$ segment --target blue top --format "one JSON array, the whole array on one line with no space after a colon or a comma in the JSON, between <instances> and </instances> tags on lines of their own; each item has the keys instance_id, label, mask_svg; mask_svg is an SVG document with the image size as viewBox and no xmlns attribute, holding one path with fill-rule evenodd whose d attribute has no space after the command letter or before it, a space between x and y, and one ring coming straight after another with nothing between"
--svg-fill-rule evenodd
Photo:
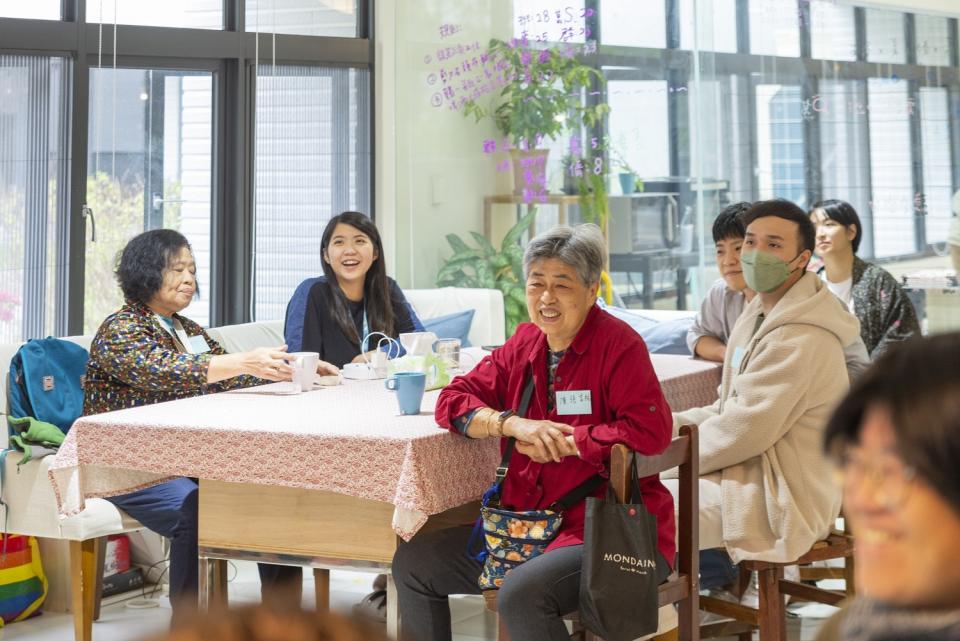
<instances>
[{"instance_id":1,"label":"blue top","mask_svg":"<svg viewBox=\"0 0 960 641\"><path fill-rule=\"evenodd\" d=\"M305 279L296 289L288 304L285 315L284 338L290 352L303 351L303 339L304 323L307 310L307 305L311 289L319 283L326 283L326 276ZM403 301L413 326L413 331L424 331L423 324L417 316L412 306L404 299ZM390 344L386 344L381 347L384 352L389 352ZM391 280L392 290L399 287Z\"/></svg>"}]
</instances>

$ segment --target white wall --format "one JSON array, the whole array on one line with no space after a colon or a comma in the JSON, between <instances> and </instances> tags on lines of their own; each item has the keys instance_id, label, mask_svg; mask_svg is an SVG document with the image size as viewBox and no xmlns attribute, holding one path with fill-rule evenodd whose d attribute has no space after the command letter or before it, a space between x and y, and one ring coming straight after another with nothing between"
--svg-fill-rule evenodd
<instances>
[{"instance_id":1,"label":"white wall","mask_svg":"<svg viewBox=\"0 0 960 641\"><path fill-rule=\"evenodd\" d=\"M510 3L499 0L400 0L378 6L376 65L377 162L376 171L378 224L384 239L389 272L405 287L433 287L440 264L452 253L444 237L452 232L466 237L470 230L482 232L482 197L511 191L510 174L496 172L496 160L482 152L483 139L498 137L490 120L478 124L446 106L433 107L430 98L443 89L439 77L429 78L444 65L436 60L438 48L478 42L484 51L491 36L508 39L511 32ZM461 31L441 39L440 25L460 25Z\"/></svg>"}]
</instances>

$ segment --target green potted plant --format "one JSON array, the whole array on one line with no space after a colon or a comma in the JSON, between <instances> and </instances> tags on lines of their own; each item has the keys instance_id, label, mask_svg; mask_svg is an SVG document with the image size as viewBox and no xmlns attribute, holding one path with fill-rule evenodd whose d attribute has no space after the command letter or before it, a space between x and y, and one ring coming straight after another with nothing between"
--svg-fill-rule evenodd
<instances>
[{"instance_id":1,"label":"green potted plant","mask_svg":"<svg viewBox=\"0 0 960 641\"><path fill-rule=\"evenodd\" d=\"M618 177L623 195L629 195L635 192L642 192L644 189L643 182L639 177L638 173L632 168L625 158L616 148L612 148L611 152L614 164L620 168Z\"/></svg>"},{"instance_id":2,"label":"green potted plant","mask_svg":"<svg viewBox=\"0 0 960 641\"><path fill-rule=\"evenodd\" d=\"M514 169L515 193L521 193L530 182L525 175L525 169L534 168L534 174L540 178L537 186L542 186L547 150L535 149L543 139L554 139L568 128L568 122L593 127L610 110L607 104L584 104L581 95L583 89L591 87L594 81L602 84L605 78L599 71L553 49L533 47L530 42L513 40L509 43L491 38L486 52L490 59L503 63L506 82L492 105L484 105L474 99L464 104L464 116L473 115L477 122L488 117L492 118L499 132L509 139L513 147L510 151Z\"/></svg>"},{"instance_id":3,"label":"green potted plant","mask_svg":"<svg viewBox=\"0 0 960 641\"><path fill-rule=\"evenodd\" d=\"M606 227L609 211L608 191L607 187L608 171L602 170L598 173L590 169L584 169L581 175L576 177L577 191L580 197L579 202L582 221L595 223L603 229Z\"/></svg>"},{"instance_id":4,"label":"green potted plant","mask_svg":"<svg viewBox=\"0 0 960 641\"><path fill-rule=\"evenodd\" d=\"M444 262L437 275L436 283L438 287L450 286L476 288L498 289L503 293L507 338L513 334L518 324L528 319L522 262L523 250L518 242L521 235L532 223L536 214L536 208L532 208L506 233L497 250L483 234L470 232L478 247L471 247L456 234L450 233L445 237L455 253Z\"/></svg>"}]
</instances>

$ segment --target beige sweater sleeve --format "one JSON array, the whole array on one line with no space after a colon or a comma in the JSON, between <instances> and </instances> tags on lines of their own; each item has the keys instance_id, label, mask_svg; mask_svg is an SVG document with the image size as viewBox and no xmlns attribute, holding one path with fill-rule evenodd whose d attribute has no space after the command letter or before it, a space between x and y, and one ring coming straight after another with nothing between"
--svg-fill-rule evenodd
<instances>
[{"instance_id":1,"label":"beige sweater sleeve","mask_svg":"<svg viewBox=\"0 0 960 641\"><path fill-rule=\"evenodd\" d=\"M829 364L831 359L818 360L818 348L823 346L824 335L815 331L796 332L775 330L758 345L742 373L738 374L731 384L727 398L722 403L722 411L707 415L699 410L704 418L699 424L700 462L700 474L706 474L739 464L768 450L791 428L806 409L809 387L802 383L818 375L818 371ZM678 416L684 423L700 416L685 413Z\"/></svg>"}]
</instances>

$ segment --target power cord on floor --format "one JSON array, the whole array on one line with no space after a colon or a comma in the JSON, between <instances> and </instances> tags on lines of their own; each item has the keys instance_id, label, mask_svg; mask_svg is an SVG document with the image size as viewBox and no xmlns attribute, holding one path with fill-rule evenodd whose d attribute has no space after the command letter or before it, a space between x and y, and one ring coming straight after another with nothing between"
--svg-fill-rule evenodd
<instances>
[{"instance_id":1,"label":"power cord on floor","mask_svg":"<svg viewBox=\"0 0 960 641\"><path fill-rule=\"evenodd\" d=\"M161 591L163 579L169 571L169 558L164 558L146 568L144 572L144 583L141 590L141 598L127 600L124 604L126 608L133 609L147 609L159 607L160 596L157 595ZM227 561L228 565L233 571L232 577L228 575L228 582L235 580L238 574L238 567L231 561ZM157 577L155 581L149 581L151 572L155 571L160 565L166 565ZM148 584L150 584L149 593L148 592Z\"/></svg>"}]
</instances>

